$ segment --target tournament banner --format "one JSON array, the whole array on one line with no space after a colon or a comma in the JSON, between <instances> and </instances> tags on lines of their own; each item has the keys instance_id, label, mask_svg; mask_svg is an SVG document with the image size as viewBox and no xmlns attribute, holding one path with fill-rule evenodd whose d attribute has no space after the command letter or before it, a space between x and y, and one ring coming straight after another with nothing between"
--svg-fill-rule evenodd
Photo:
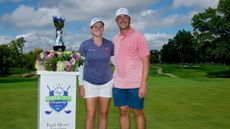
<instances>
[{"instance_id":1,"label":"tournament banner","mask_svg":"<svg viewBox=\"0 0 230 129\"><path fill-rule=\"evenodd\" d=\"M36 72L39 76L39 81L38 114L38 129L75 129L76 119L76 79L79 74L78 72L61 72L41 71Z\"/></svg>"}]
</instances>

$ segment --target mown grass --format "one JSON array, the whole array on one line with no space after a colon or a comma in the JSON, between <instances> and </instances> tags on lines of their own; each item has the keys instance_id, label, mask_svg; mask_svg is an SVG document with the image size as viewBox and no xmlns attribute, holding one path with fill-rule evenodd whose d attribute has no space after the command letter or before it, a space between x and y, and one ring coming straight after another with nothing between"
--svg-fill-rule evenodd
<instances>
[{"instance_id":1,"label":"mown grass","mask_svg":"<svg viewBox=\"0 0 230 129\"><path fill-rule=\"evenodd\" d=\"M226 129L230 127L230 113L229 109L230 105L229 101L230 97L229 93L230 89L230 80L222 79L207 79L203 80L195 79L180 79L178 78L156 77L152 84L154 84L153 93L149 96L151 96L151 103L148 105L153 114L153 127L159 129L218 129L216 128Z\"/></svg>"},{"instance_id":2,"label":"mown grass","mask_svg":"<svg viewBox=\"0 0 230 129\"><path fill-rule=\"evenodd\" d=\"M179 76L176 78L172 78L164 76L158 76L155 68L151 68L149 79L148 94L145 99L145 110L147 121L147 129L230 129L230 102L229 104L230 96L230 79L226 78L208 78L205 76L210 67L203 69L204 68L182 70L175 65L163 65L163 72L167 72ZM38 84L37 79L7 78L0 78L0 129L37 129L37 94ZM84 129L85 109L84 100L77 95L77 112L76 125L77 129ZM109 113L109 118L108 129L119 129L119 114L117 109L113 105L113 101L111 101ZM132 124L131 129L135 129L134 119L132 118ZM215 69L220 70L215 67L210 70Z\"/></svg>"},{"instance_id":3,"label":"mown grass","mask_svg":"<svg viewBox=\"0 0 230 129\"><path fill-rule=\"evenodd\" d=\"M1 79L0 88L0 100L1 104L0 105L0 128L3 129L36 129L37 115L37 81L30 81L27 79L24 80L24 82L21 82L15 81L19 79L6 79L10 82L6 83L5 80ZM1 82L3 81L4 83Z\"/></svg>"}]
</instances>

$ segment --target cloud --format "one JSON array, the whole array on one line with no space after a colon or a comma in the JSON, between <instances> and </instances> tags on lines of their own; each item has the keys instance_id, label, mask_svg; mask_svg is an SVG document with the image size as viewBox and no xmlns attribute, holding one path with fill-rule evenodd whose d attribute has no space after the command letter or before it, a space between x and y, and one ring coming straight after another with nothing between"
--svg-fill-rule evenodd
<instances>
[{"instance_id":1,"label":"cloud","mask_svg":"<svg viewBox=\"0 0 230 129\"><path fill-rule=\"evenodd\" d=\"M119 6L119 2L109 3L113 6L113 9L109 9L105 8L103 9L99 7L103 5L103 0L95 3L87 3L92 0L87 0L83 2L75 1L66 1L68 2L61 1L55 8L52 0L42 4L44 5L37 9L28 6L22 5L18 8L11 14L6 14L2 17L5 21L10 20L14 21L15 26L23 28L28 28L32 30L31 28L36 28L44 26L48 26L49 24L53 24L50 18L52 15L56 14L60 15L67 14L65 18L68 22L68 18L74 20L80 20L82 17L86 22L85 23L87 27L89 23L90 19L88 15L93 15L94 11L97 13L104 13L107 15L103 16L105 24L105 31L104 35L110 39L115 33L119 31L115 21L114 15L115 7ZM166 17L162 17L158 10L150 9L139 9L135 7L142 4L142 6L147 5L148 1L146 3L135 0L126 5L126 7L129 7L132 18L132 25L135 29L144 33L148 29L153 28L168 27L183 23L188 23L187 15L173 15ZM29 32L17 36L17 38L21 36L25 38L26 42L25 46L25 50L30 51L36 48L48 49L52 49L52 47L55 43L55 35L53 31L53 28L49 30L44 27L42 30L36 29L32 31L26 31ZM81 42L91 37L90 34L89 29L84 27L78 29L77 35L70 34L66 29L63 36L65 44L69 49L77 49ZM150 49L161 49L162 44L167 43L168 39L172 37L172 35L161 33L146 33L145 36L149 43ZM82 6L88 9L78 9ZM99 5L91 8L90 7L95 4ZM21 13L26 11L26 14ZM26 15L26 17L22 16Z\"/></svg>"},{"instance_id":2,"label":"cloud","mask_svg":"<svg viewBox=\"0 0 230 129\"><path fill-rule=\"evenodd\" d=\"M136 29L143 32L150 29L151 27L154 31L154 29L160 29L171 28L177 26L182 26L187 25L191 23L191 20L196 11L188 12L184 14L177 14L177 13L166 16L161 16L165 14L161 14L163 13L156 10L147 9L149 10L144 10L141 12L137 14L132 18L132 22L131 25Z\"/></svg>"},{"instance_id":3,"label":"cloud","mask_svg":"<svg viewBox=\"0 0 230 129\"><path fill-rule=\"evenodd\" d=\"M143 30L144 28L163 26L170 26L176 23L180 23L184 22L188 23L188 17L178 14L172 14L172 16L168 16L165 18L163 18L164 14L158 10L148 9L148 5L153 5L161 0L132 0L125 2L122 0L96 0L98 1L92 0L86 0L82 1L76 0L41 0L39 3L39 7L37 8L31 6L21 5L11 13L5 13L1 18L2 22L8 25L8 26L17 27L17 29L26 29L47 27L49 25L53 23L51 19L53 15L65 17L66 22L88 22L92 18L96 16L102 17L109 21L110 19L114 20L114 14L117 8L122 7L126 7L130 9L130 14L133 16L134 26L136 26L138 30ZM181 0L174 0L172 6L175 7L187 6L190 7L197 7L216 6L219 0L191 0L187 1ZM13 1L24 1L22 0L10 0Z\"/></svg>"},{"instance_id":4,"label":"cloud","mask_svg":"<svg viewBox=\"0 0 230 129\"><path fill-rule=\"evenodd\" d=\"M24 48L25 52L33 51L35 47L36 48L41 48L44 50L51 50L53 45L55 45L55 36L53 33L53 31L35 31L33 32L27 33L20 35L16 36L16 38L23 37L26 41L25 46ZM168 39L173 38L174 35L162 33L144 33L144 35L146 39L148 42L149 48L153 50L160 50L163 44L167 43L168 41ZM84 34L78 35L80 34L75 35L67 34L63 35L63 38L66 46L68 50L78 50L81 43L85 40L90 38L91 36L89 32ZM0 36L0 41L1 39L4 36ZM14 38L9 38L12 39Z\"/></svg>"},{"instance_id":5,"label":"cloud","mask_svg":"<svg viewBox=\"0 0 230 129\"><path fill-rule=\"evenodd\" d=\"M15 39L14 38L10 36L6 36L0 35L0 44L7 44L11 41Z\"/></svg>"},{"instance_id":6,"label":"cloud","mask_svg":"<svg viewBox=\"0 0 230 129\"><path fill-rule=\"evenodd\" d=\"M82 1L76 0L58 0L60 1L55 0L51 0L47 1L48 0L42 0L41 5L45 7L52 8L54 8L55 7L60 9L60 11L65 18L70 21L83 20L90 19L93 17L98 16L102 16L108 18L114 18L116 9L120 7L126 7L135 12L140 10L141 8L145 7L150 4L154 3L160 0L141 0L143 1L137 0L129 0L125 1L121 0L86 0Z\"/></svg>"},{"instance_id":7,"label":"cloud","mask_svg":"<svg viewBox=\"0 0 230 129\"><path fill-rule=\"evenodd\" d=\"M33 51L35 47L36 48L41 48L44 50L50 50L54 48L52 48L55 44L55 33L52 32L54 31L45 30L47 31L42 30L44 31L35 31L28 33L23 34L21 35L17 35L16 38L23 37L26 41L25 46L24 48L25 52ZM81 42L86 39L90 37L89 36L90 33L86 34L77 35L67 34L63 34L63 39L66 46L68 50L78 50L79 47Z\"/></svg>"},{"instance_id":8,"label":"cloud","mask_svg":"<svg viewBox=\"0 0 230 129\"><path fill-rule=\"evenodd\" d=\"M117 25L115 21L115 12L117 8L122 7L126 7L130 9L130 14L132 17L131 26L138 31L145 33L146 38L148 41L151 49L160 49L163 43L167 43L168 39L173 37L173 34L157 33L160 29L161 33L165 29L184 26L189 25L192 17L197 11L192 10L196 4L200 7L203 1L198 1L192 0L184 2L185 1L175 0L173 2L173 7L178 7L178 8L182 6L193 7L193 8L188 10L191 12L178 12L178 10L174 8L170 8L169 5L163 5L157 8L149 6L154 6L156 2L160 3L160 0L126 0L129 2L125 2L122 0L86 0L82 1L76 0L43 0L39 2L38 7L36 7L25 5L19 5L16 9L11 11L11 13L5 13L0 17L2 22L7 25L3 28L11 27L16 30L19 35L14 37L23 36L26 40L25 49L28 51L38 47L44 49L52 49L52 47L55 43L55 38L54 29L52 21L52 16L60 16L66 19L65 22L65 27L63 37L67 48L73 49L77 49L82 41L87 39L91 37L88 26L89 26L89 22L93 17L98 16L103 17L105 24L105 30L104 35L110 39L115 33L119 31ZM80 24L81 25L73 26L77 28L75 29L69 27L68 29L68 25L73 24ZM205 5L210 5L212 0L203 0L206 2ZM0 36L0 42L1 42L6 40ZM196 2L200 2L199 4ZM166 31L172 33L172 32Z\"/></svg>"},{"instance_id":9,"label":"cloud","mask_svg":"<svg viewBox=\"0 0 230 129\"><path fill-rule=\"evenodd\" d=\"M164 18L163 18L161 22L159 22L159 25L166 27L170 27L172 26L186 24L190 23L190 19L191 19L189 15L184 15L175 14L168 16Z\"/></svg>"},{"instance_id":10,"label":"cloud","mask_svg":"<svg viewBox=\"0 0 230 129\"><path fill-rule=\"evenodd\" d=\"M174 0L172 5L174 6L172 7L178 7L185 6L199 8L207 8L209 7L216 8L218 4L219 0Z\"/></svg>"},{"instance_id":11,"label":"cloud","mask_svg":"<svg viewBox=\"0 0 230 129\"><path fill-rule=\"evenodd\" d=\"M153 50L160 50L162 47L162 45L167 43L169 41L167 40L174 37L174 35L162 33L145 33L144 35L148 42L149 46L150 49Z\"/></svg>"},{"instance_id":12,"label":"cloud","mask_svg":"<svg viewBox=\"0 0 230 129\"><path fill-rule=\"evenodd\" d=\"M60 15L58 9L54 8L40 8L36 10L35 11L34 7L24 6L26 5L21 5L11 14L7 14L9 13L4 14L1 19L6 24L13 25L18 28L28 29L34 28L47 26L47 25L51 24L52 20L52 16L57 15L57 16Z\"/></svg>"},{"instance_id":13,"label":"cloud","mask_svg":"<svg viewBox=\"0 0 230 129\"><path fill-rule=\"evenodd\" d=\"M146 9L148 10L145 10L140 13L140 17L141 15L142 17L154 15L156 12L157 14L157 11L150 9Z\"/></svg>"},{"instance_id":14,"label":"cloud","mask_svg":"<svg viewBox=\"0 0 230 129\"><path fill-rule=\"evenodd\" d=\"M6 13L1 17L1 21L7 26L15 27L18 29L27 29L42 28L46 27L52 23L52 19L51 21L52 16L58 16L62 17L66 19L66 22L87 22L94 17L98 16L102 17L106 19L115 19L115 12L117 8L122 7L126 7L130 9L132 13L134 13L138 12L143 8L149 4L151 4L159 0L133 0L130 2L125 2L125 3L121 0L115 0L117 1L111 0L112 1L106 0L86 0L82 1L74 0L42 0L40 3L38 8L32 7L34 6L23 5L19 5L19 7L15 9L12 13Z\"/></svg>"}]
</instances>

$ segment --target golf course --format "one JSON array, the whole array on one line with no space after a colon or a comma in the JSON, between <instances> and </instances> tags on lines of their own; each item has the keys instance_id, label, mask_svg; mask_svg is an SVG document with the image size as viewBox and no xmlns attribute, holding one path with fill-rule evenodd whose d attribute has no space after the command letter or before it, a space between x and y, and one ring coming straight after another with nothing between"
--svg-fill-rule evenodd
<instances>
[{"instance_id":1,"label":"golf course","mask_svg":"<svg viewBox=\"0 0 230 129\"><path fill-rule=\"evenodd\" d=\"M229 66L209 64L189 65L185 66L183 69L178 65L165 65L157 64L151 66L148 81L148 92L145 101L144 109L147 121L147 129L230 129L230 79L221 75L226 73L229 69ZM35 76L29 77L21 77L13 76L0 78L0 129L37 129L38 105L38 76ZM76 129L84 129L85 111L84 99L77 95L76 118ZM119 116L118 109L114 107L113 101L112 99L108 116L108 129L119 129ZM135 129L134 117L131 117L131 129Z\"/></svg>"}]
</instances>

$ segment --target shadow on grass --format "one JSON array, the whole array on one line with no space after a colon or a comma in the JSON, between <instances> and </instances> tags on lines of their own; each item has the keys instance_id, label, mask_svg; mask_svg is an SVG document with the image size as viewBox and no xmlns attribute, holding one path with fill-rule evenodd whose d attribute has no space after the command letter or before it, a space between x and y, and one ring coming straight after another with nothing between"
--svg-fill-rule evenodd
<instances>
[{"instance_id":1,"label":"shadow on grass","mask_svg":"<svg viewBox=\"0 0 230 129\"><path fill-rule=\"evenodd\" d=\"M206 77L213 78L230 78L230 72L228 69L227 71L223 71L211 72L207 72L207 73Z\"/></svg>"}]
</instances>

